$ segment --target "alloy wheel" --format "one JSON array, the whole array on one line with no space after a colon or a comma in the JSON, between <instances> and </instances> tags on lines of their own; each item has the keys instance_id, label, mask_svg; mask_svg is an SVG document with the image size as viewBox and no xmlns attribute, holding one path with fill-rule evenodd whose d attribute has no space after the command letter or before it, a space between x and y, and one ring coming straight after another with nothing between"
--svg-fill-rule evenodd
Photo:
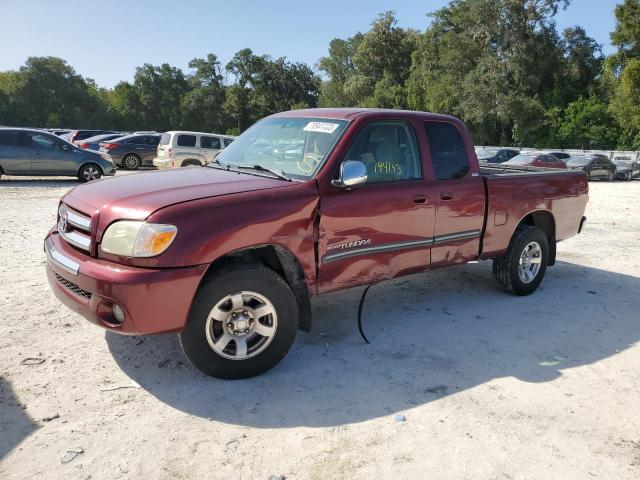
<instances>
[{"instance_id":1,"label":"alloy wheel","mask_svg":"<svg viewBox=\"0 0 640 480\"><path fill-rule=\"evenodd\" d=\"M521 281L526 284L531 283L537 276L540 270L542 259L542 250L538 242L533 241L526 245L520 257L518 267L518 274Z\"/></svg>"},{"instance_id":2,"label":"alloy wheel","mask_svg":"<svg viewBox=\"0 0 640 480\"><path fill-rule=\"evenodd\" d=\"M277 315L274 305L264 296L256 292L248 291L242 291L228 295L221 300L210 310L205 327L207 340L211 348L222 357L233 360L245 360L255 356L264 351L271 342L275 335L277 327Z\"/></svg>"}]
</instances>

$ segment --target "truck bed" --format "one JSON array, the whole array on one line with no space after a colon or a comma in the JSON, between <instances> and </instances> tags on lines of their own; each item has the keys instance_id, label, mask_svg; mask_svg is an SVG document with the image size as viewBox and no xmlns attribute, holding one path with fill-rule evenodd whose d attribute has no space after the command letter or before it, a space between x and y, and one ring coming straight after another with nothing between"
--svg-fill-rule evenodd
<instances>
[{"instance_id":1,"label":"truck bed","mask_svg":"<svg viewBox=\"0 0 640 480\"><path fill-rule=\"evenodd\" d=\"M557 242L577 234L588 199L588 179L583 171L551 169L532 167L513 168L509 167L480 166L480 172L486 189L486 203L485 232L482 248L482 257L489 258L505 251L515 228L530 212L539 212L543 215L547 215L553 227Z\"/></svg>"}]
</instances>

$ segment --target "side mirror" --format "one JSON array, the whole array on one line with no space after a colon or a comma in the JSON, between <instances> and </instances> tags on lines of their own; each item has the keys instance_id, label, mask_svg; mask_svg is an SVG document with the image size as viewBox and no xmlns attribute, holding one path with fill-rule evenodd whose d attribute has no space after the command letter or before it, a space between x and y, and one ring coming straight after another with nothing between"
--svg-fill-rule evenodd
<instances>
[{"instance_id":1,"label":"side mirror","mask_svg":"<svg viewBox=\"0 0 640 480\"><path fill-rule=\"evenodd\" d=\"M363 162L356 160L346 160L341 163L340 167L339 178L331 181L332 187L343 189L349 189L363 184L367 182L367 170L365 165Z\"/></svg>"}]
</instances>

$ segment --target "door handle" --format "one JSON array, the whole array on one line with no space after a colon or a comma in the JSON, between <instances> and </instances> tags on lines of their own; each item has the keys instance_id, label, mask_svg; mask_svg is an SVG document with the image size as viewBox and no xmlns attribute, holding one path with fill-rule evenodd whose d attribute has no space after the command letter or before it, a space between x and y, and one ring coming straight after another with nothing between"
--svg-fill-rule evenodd
<instances>
[{"instance_id":1,"label":"door handle","mask_svg":"<svg viewBox=\"0 0 640 480\"><path fill-rule=\"evenodd\" d=\"M454 197L453 193L446 191L440 193L440 198L443 200L452 200Z\"/></svg>"},{"instance_id":2,"label":"door handle","mask_svg":"<svg viewBox=\"0 0 640 480\"><path fill-rule=\"evenodd\" d=\"M417 194L413 196L413 202L417 204L424 204L428 202L428 198L427 195L423 194Z\"/></svg>"}]
</instances>

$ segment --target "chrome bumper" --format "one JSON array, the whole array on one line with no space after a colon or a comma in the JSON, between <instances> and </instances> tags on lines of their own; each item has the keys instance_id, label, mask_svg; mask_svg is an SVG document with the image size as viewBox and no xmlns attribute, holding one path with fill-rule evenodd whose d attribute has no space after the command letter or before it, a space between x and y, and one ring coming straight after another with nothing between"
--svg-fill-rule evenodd
<instances>
[{"instance_id":1,"label":"chrome bumper","mask_svg":"<svg viewBox=\"0 0 640 480\"><path fill-rule=\"evenodd\" d=\"M80 264L79 264L55 249L49 237L45 241L44 249L48 260L60 268L74 275L77 275L79 271Z\"/></svg>"}]
</instances>

